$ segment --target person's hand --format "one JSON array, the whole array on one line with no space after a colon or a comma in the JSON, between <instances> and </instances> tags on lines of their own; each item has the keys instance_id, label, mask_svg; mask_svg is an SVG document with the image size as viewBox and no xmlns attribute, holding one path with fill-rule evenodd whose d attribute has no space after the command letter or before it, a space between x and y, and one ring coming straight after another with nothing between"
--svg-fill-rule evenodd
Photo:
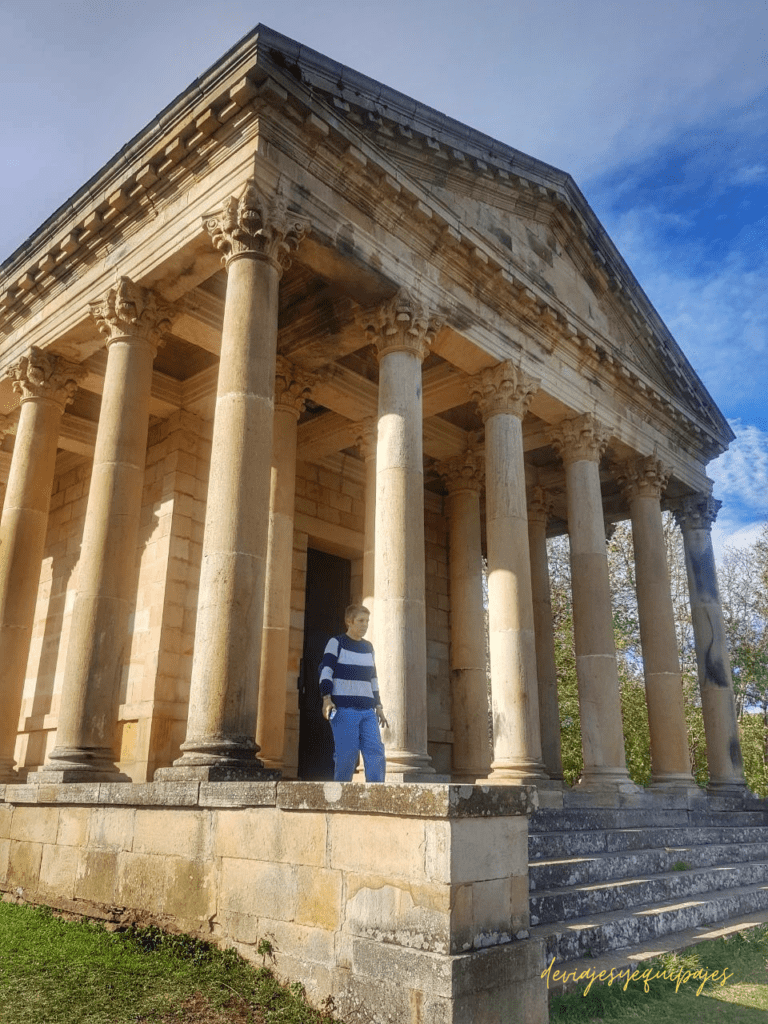
<instances>
[{"instance_id":1,"label":"person's hand","mask_svg":"<svg viewBox=\"0 0 768 1024\"><path fill-rule=\"evenodd\" d=\"M322 713L324 718L329 721L332 710L333 711L337 709L330 695L323 696Z\"/></svg>"},{"instance_id":2,"label":"person's hand","mask_svg":"<svg viewBox=\"0 0 768 1024\"><path fill-rule=\"evenodd\" d=\"M380 727L384 728L388 728L388 722L384 714L382 705L377 705L375 709L376 716Z\"/></svg>"}]
</instances>

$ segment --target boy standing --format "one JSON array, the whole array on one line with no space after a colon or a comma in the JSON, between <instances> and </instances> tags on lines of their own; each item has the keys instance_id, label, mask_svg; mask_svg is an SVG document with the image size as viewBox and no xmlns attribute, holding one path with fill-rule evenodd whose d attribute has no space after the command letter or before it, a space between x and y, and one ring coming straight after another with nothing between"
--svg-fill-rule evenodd
<instances>
[{"instance_id":1,"label":"boy standing","mask_svg":"<svg viewBox=\"0 0 768 1024\"><path fill-rule=\"evenodd\" d=\"M368 628L370 613L363 605L349 605L345 612L346 633L329 640L320 667L320 691L323 698L322 713L331 725L334 741L335 781L351 781L357 764L358 756L362 752L367 782L383 782L385 775L385 753L378 726L386 727L387 723L379 697L373 649L371 643L363 639Z\"/></svg>"}]
</instances>

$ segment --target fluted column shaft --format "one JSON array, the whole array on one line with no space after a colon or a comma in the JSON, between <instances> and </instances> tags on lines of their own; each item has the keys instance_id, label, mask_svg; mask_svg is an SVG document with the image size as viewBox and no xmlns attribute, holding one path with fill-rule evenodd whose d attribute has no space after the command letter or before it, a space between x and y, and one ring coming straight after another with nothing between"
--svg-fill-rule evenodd
<instances>
[{"instance_id":1,"label":"fluted column shaft","mask_svg":"<svg viewBox=\"0 0 768 1024\"><path fill-rule=\"evenodd\" d=\"M573 612L584 770L578 787L583 790L636 791L627 774L617 665L599 469L599 463L609 436L590 414L563 422L550 436L565 465L572 579Z\"/></svg>"},{"instance_id":2,"label":"fluted column shaft","mask_svg":"<svg viewBox=\"0 0 768 1024\"><path fill-rule=\"evenodd\" d=\"M653 787L695 787L691 772L681 675L674 615L666 556L660 498L669 474L655 458L647 457L624 463L616 473L630 507L636 574L636 588L650 734Z\"/></svg>"},{"instance_id":3,"label":"fluted column shaft","mask_svg":"<svg viewBox=\"0 0 768 1024\"><path fill-rule=\"evenodd\" d=\"M205 221L214 245L224 254L227 281L212 445L186 740L181 745L182 755L171 768L159 769L154 778L220 780L262 776L264 769L256 754L258 696L261 662L270 499L279 281L290 249L295 248L306 230L305 222L288 212L281 195L265 196L252 181L239 199L231 198L220 213Z\"/></svg>"},{"instance_id":4,"label":"fluted column shaft","mask_svg":"<svg viewBox=\"0 0 768 1024\"><path fill-rule=\"evenodd\" d=\"M684 498L673 512L682 532L683 538L705 731L710 780L708 787L713 793L744 790L745 784L737 723L729 654L726 639L710 529L722 503L704 493Z\"/></svg>"},{"instance_id":5,"label":"fluted column shaft","mask_svg":"<svg viewBox=\"0 0 768 1024\"><path fill-rule=\"evenodd\" d=\"M15 746L46 535L61 416L66 405L72 401L78 380L84 375L78 366L33 348L6 372L22 400L0 528L0 656L3 713L0 717L0 783L18 781L17 773L13 770Z\"/></svg>"},{"instance_id":6,"label":"fluted column shaft","mask_svg":"<svg viewBox=\"0 0 768 1024\"><path fill-rule=\"evenodd\" d=\"M136 575L136 552L145 468L153 362L163 330L169 326L171 311L151 293L123 277L102 302L90 304L100 330L107 337L108 355L84 527L77 588L71 624L55 749L35 780L121 779L114 762L113 744L118 712L121 675L128 641L128 621L133 604Z\"/></svg>"},{"instance_id":7,"label":"fluted column shaft","mask_svg":"<svg viewBox=\"0 0 768 1024\"><path fill-rule=\"evenodd\" d=\"M528 541L522 418L539 384L507 361L482 372L473 380L472 391L485 424L486 518L491 681L494 756L489 780L519 784L547 780L542 766L530 560Z\"/></svg>"},{"instance_id":8,"label":"fluted column shaft","mask_svg":"<svg viewBox=\"0 0 768 1024\"><path fill-rule=\"evenodd\" d=\"M443 463L440 469L448 491L450 599L451 603L451 729L453 734L452 773L455 780L472 782L488 776L491 760L486 667L485 630L483 600L480 495L483 477L483 459L481 454L470 450Z\"/></svg>"},{"instance_id":9,"label":"fluted column shaft","mask_svg":"<svg viewBox=\"0 0 768 1024\"><path fill-rule=\"evenodd\" d=\"M258 712L256 738L262 761L267 768L282 769L290 629L297 437L297 423L312 383L312 378L278 357L275 390L274 428L270 491L263 634L258 697Z\"/></svg>"},{"instance_id":10,"label":"fluted column shaft","mask_svg":"<svg viewBox=\"0 0 768 1024\"><path fill-rule=\"evenodd\" d=\"M535 637L542 756L545 770L551 780L563 780L558 691L546 532L548 515L548 501L542 488L536 487L533 500L528 509L528 531L531 565L531 579Z\"/></svg>"},{"instance_id":11,"label":"fluted column shaft","mask_svg":"<svg viewBox=\"0 0 768 1024\"><path fill-rule=\"evenodd\" d=\"M379 368L378 434L376 464L375 535L375 609L376 653L380 690L390 727L387 739L387 778L415 778L434 775L427 747L426 635L422 412L422 363L434 335L435 323L427 310L404 291L380 309L370 332L378 350Z\"/></svg>"}]
</instances>

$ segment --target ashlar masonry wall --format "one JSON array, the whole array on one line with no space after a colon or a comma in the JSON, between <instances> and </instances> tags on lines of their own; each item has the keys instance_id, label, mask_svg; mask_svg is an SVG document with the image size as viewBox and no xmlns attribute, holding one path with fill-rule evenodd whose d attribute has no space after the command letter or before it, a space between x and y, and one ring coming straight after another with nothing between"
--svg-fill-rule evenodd
<instances>
[{"instance_id":1,"label":"ashlar masonry wall","mask_svg":"<svg viewBox=\"0 0 768 1024\"><path fill-rule=\"evenodd\" d=\"M53 786L7 786L0 796L0 888L15 897L110 920L151 922L233 946L254 960L260 939L272 942L278 976L303 983L312 1002L319 1005L330 996L341 1016L362 1004L372 1024L545 1024L548 1018L543 945L528 938L527 817L536 800L535 790L515 787L284 783L105 784Z\"/></svg>"}]
</instances>

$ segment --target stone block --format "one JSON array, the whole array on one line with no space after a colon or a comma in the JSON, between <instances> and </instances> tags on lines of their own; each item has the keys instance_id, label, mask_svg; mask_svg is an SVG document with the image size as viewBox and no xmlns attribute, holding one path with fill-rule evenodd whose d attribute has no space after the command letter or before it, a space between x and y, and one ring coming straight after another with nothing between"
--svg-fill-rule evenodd
<instances>
[{"instance_id":1,"label":"stone block","mask_svg":"<svg viewBox=\"0 0 768 1024\"><path fill-rule=\"evenodd\" d=\"M329 820L330 858L329 867L366 874L373 873L388 877L408 879L412 884L425 881L424 844L424 822L418 819L370 816L351 814L347 815L330 815Z\"/></svg>"},{"instance_id":2,"label":"stone block","mask_svg":"<svg viewBox=\"0 0 768 1024\"><path fill-rule=\"evenodd\" d=\"M115 881L115 901L120 905L157 914L165 912L165 904L170 887L169 880L171 873L171 859L165 856L158 856L141 853L125 852L117 855L117 867Z\"/></svg>"},{"instance_id":3,"label":"stone block","mask_svg":"<svg viewBox=\"0 0 768 1024\"><path fill-rule=\"evenodd\" d=\"M342 906L343 892L343 877L341 872L312 867L298 867L296 871L297 887L297 899L296 920L297 924L305 925L336 932L341 926L345 911Z\"/></svg>"},{"instance_id":4,"label":"stone block","mask_svg":"<svg viewBox=\"0 0 768 1024\"><path fill-rule=\"evenodd\" d=\"M203 860L210 857L211 839L211 811L152 808L152 809L136 808L132 851L154 854L181 855L190 860Z\"/></svg>"},{"instance_id":5,"label":"stone block","mask_svg":"<svg viewBox=\"0 0 768 1024\"><path fill-rule=\"evenodd\" d=\"M11 842L8 838L0 838L0 886L7 881Z\"/></svg>"},{"instance_id":6,"label":"stone block","mask_svg":"<svg viewBox=\"0 0 768 1024\"><path fill-rule=\"evenodd\" d=\"M276 783L272 781L267 782L246 781L242 782L200 782L198 802L200 807L222 808L274 806L276 802Z\"/></svg>"},{"instance_id":7,"label":"stone block","mask_svg":"<svg viewBox=\"0 0 768 1024\"><path fill-rule=\"evenodd\" d=\"M219 903L222 908L242 914L250 914L259 918L265 917L275 920L294 921L297 901L297 884L295 871L290 865L225 857L221 861Z\"/></svg>"},{"instance_id":8,"label":"stone block","mask_svg":"<svg viewBox=\"0 0 768 1024\"><path fill-rule=\"evenodd\" d=\"M11 826L14 808L11 804L0 804L0 839L6 839L10 838L11 832Z\"/></svg>"},{"instance_id":9,"label":"stone block","mask_svg":"<svg viewBox=\"0 0 768 1024\"><path fill-rule=\"evenodd\" d=\"M88 808L72 807L62 807L59 812L59 822L56 842L58 846L71 847L81 847L86 845L90 818L92 813Z\"/></svg>"},{"instance_id":10,"label":"stone block","mask_svg":"<svg viewBox=\"0 0 768 1024\"><path fill-rule=\"evenodd\" d=\"M237 811L220 810L216 817L214 852L218 856L284 863L324 866L326 855L326 820L323 814L294 814L274 808L249 808Z\"/></svg>"},{"instance_id":11,"label":"stone block","mask_svg":"<svg viewBox=\"0 0 768 1024\"><path fill-rule=\"evenodd\" d=\"M345 928L356 934L392 944L443 953L450 952L450 926L451 922L450 887L438 884L414 884L404 879L398 881L379 875L364 876L351 874L346 876Z\"/></svg>"},{"instance_id":12,"label":"stone block","mask_svg":"<svg viewBox=\"0 0 768 1024\"><path fill-rule=\"evenodd\" d=\"M174 857L169 859L167 864L168 884L164 905L164 912L172 916L184 927L183 922L192 922L194 927L198 927L216 912L216 898L212 864L195 862L185 858Z\"/></svg>"},{"instance_id":13,"label":"stone block","mask_svg":"<svg viewBox=\"0 0 768 1024\"><path fill-rule=\"evenodd\" d=\"M113 851L91 850L80 850L74 890L74 898L87 900L96 903L111 905L115 902L115 895L117 876L117 854Z\"/></svg>"},{"instance_id":14,"label":"stone block","mask_svg":"<svg viewBox=\"0 0 768 1024\"><path fill-rule=\"evenodd\" d=\"M55 844L58 830L59 812L56 807L26 806L17 806L11 822L10 838L23 841Z\"/></svg>"},{"instance_id":15,"label":"stone block","mask_svg":"<svg viewBox=\"0 0 768 1024\"><path fill-rule=\"evenodd\" d=\"M425 855L427 878L448 883L472 882L505 877L514 874L527 874L527 823L525 818L514 817L462 819L450 822L450 832L446 831L446 823L432 822L427 826Z\"/></svg>"},{"instance_id":16,"label":"stone block","mask_svg":"<svg viewBox=\"0 0 768 1024\"><path fill-rule=\"evenodd\" d=\"M118 807L101 807L93 810L89 820L88 842L89 848L119 851L126 851L132 848L135 817L135 809Z\"/></svg>"},{"instance_id":17,"label":"stone block","mask_svg":"<svg viewBox=\"0 0 768 1024\"><path fill-rule=\"evenodd\" d=\"M60 898L73 899L79 859L79 851L73 846L61 846L43 845L39 881L39 891L50 893Z\"/></svg>"},{"instance_id":18,"label":"stone block","mask_svg":"<svg viewBox=\"0 0 768 1024\"><path fill-rule=\"evenodd\" d=\"M43 847L41 843L18 841L11 841L10 846L7 873L7 881L10 887L36 891L38 886Z\"/></svg>"}]
</instances>

